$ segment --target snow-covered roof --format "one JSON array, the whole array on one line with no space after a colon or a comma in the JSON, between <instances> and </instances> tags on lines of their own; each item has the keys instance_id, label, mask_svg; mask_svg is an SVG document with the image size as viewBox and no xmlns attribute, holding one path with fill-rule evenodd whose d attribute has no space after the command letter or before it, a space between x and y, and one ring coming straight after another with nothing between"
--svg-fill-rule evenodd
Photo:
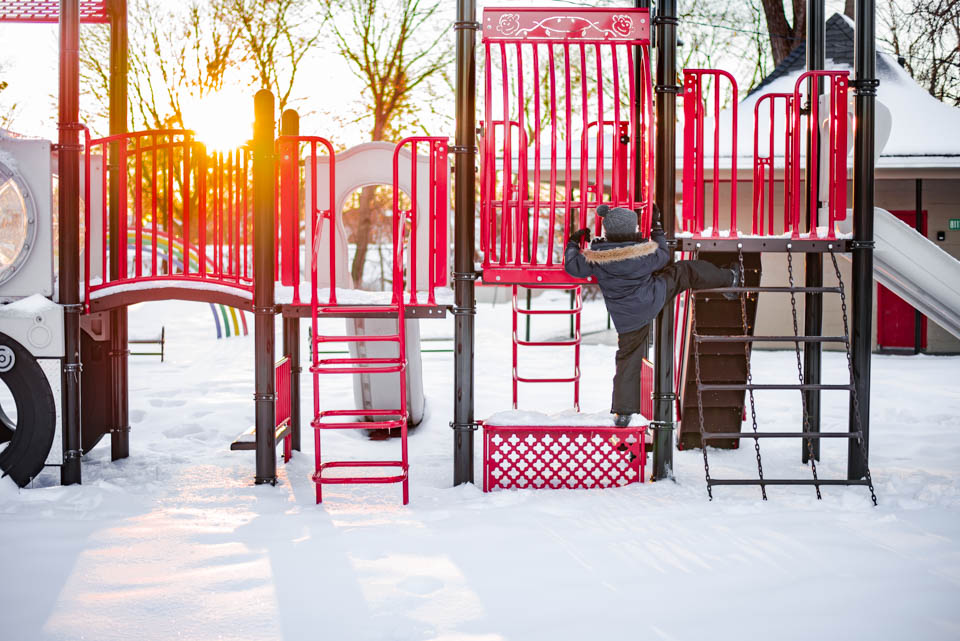
<instances>
[{"instance_id":1,"label":"snow-covered roof","mask_svg":"<svg viewBox=\"0 0 960 641\"><path fill-rule=\"evenodd\" d=\"M960 168L960 136L946 133L960 131L960 108L950 106L936 99L919 86L889 54L877 52L877 75L880 82L876 100L890 111L892 130L876 165L879 169L910 168ZM738 138L737 161L738 171L752 168L754 125L754 108L761 96L770 93L792 93L799 77L804 70L805 45L801 44L753 91L738 104ZM827 45L826 68L846 70L852 75L853 21L840 14L834 14L827 22ZM730 168L730 122L733 107L721 111L720 168ZM713 139L713 118L705 118L704 152L706 163L712 166ZM775 117L776 151L782 156L783 113L780 106ZM677 147L678 165L682 164L683 140L682 126L678 130ZM769 121L759 123L760 140L765 141L769 135ZM853 110L854 91L848 93L851 115ZM761 154L767 151L761 141Z\"/></svg>"}]
</instances>

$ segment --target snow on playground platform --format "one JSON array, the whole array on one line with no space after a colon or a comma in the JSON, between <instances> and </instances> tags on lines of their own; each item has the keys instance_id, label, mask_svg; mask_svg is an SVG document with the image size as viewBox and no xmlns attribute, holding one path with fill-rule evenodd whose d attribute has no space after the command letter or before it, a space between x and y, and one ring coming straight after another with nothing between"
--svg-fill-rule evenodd
<instances>
[{"instance_id":1,"label":"snow on playground platform","mask_svg":"<svg viewBox=\"0 0 960 641\"><path fill-rule=\"evenodd\" d=\"M56 468L43 474L37 488L19 491L9 479L0 479L0 638L5 640L88 639L94 640L429 639L501 640L614 639L957 639L960 635L960 426L959 357L875 357L873 362L872 469L880 505L873 509L866 488L825 488L820 503L811 488L770 488L764 503L757 488L715 488L715 501L707 502L701 452L674 452L677 481L637 484L614 490L499 491L483 494L477 486L452 487L452 353L423 353L428 416L411 434L411 504L404 509L394 486L330 486L320 507L313 502L311 433L304 430L304 449L280 470L279 486L252 486L253 453L229 452L229 444L253 419L253 338L215 340L205 304L173 302L138 305L130 310L131 333L144 334L166 326L168 360L131 359L131 458L112 464L107 443L86 456L83 486L56 487ZM508 304L478 306L476 418L486 419L510 407L510 313ZM585 344L582 359L583 410L603 416L608 408L615 347ZM797 392L757 392L760 429L797 429L801 413ZM361 433L325 433L324 447L329 456L387 458L398 451L399 442L368 442ZM555 415L571 404L569 385L527 385L520 388L520 408ZM747 440L739 450L711 452L711 470L718 478L756 473L753 443ZM761 443L766 474L802 474L799 442ZM753 357L754 380L785 381L796 374L794 354L756 350ZM824 429L840 429L847 416L846 394L824 393ZM822 477L844 475L846 443L823 442ZM573 366L563 350L521 363L532 376ZM533 337L563 336L569 319L538 317L530 329ZM842 382L847 370L843 353L825 352L824 382ZM420 322L424 337L450 337L454 325L451 318ZM585 303L584 332L606 327L601 302ZM352 397L352 381L330 376L323 398ZM563 292L547 292L543 306L569 303ZM304 376L304 419L311 405L310 376ZM480 483L480 437L478 432L475 477ZM333 331L344 327L343 319L323 319Z\"/></svg>"}]
</instances>

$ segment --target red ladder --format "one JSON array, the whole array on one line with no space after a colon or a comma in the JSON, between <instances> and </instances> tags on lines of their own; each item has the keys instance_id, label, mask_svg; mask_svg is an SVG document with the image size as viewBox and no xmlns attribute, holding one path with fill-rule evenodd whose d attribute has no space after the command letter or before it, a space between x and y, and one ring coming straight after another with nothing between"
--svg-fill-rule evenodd
<instances>
[{"instance_id":1,"label":"red ladder","mask_svg":"<svg viewBox=\"0 0 960 641\"><path fill-rule=\"evenodd\" d=\"M512 285L512 362L513 408L518 409L518 383L574 383L574 409L579 410L580 370L581 323L582 299L582 288L578 286L561 285L552 287L545 286L529 289L552 289L569 290L574 292L574 303L570 309L532 309L532 307L522 307L518 300L518 285ZM545 378L523 377L519 375L518 362L519 347L542 347L545 346L572 346L574 350L574 371L573 376ZM519 339L519 320L522 315L527 317L535 315L570 315L573 322L573 338L545 341L530 340L528 334L526 339Z\"/></svg>"}]
</instances>

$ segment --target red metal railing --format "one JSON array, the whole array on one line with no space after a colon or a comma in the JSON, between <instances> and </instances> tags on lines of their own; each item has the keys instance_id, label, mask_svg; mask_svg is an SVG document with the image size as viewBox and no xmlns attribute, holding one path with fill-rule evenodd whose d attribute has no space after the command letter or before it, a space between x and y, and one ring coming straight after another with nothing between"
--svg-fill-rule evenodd
<instances>
[{"instance_id":1,"label":"red metal railing","mask_svg":"<svg viewBox=\"0 0 960 641\"><path fill-rule=\"evenodd\" d=\"M275 388L276 392L275 413L275 424L278 429L291 422L291 365L289 357L284 357L275 364ZM284 463L289 462L292 452L292 435L289 431L284 438Z\"/></svg>"},{"instance_id":2,"label":"red metal railing","mask_svg":"<svg viewBox=\"0 0 960 641\"><path fill-rule=\"evenodd\" d=\"M622 428L607 427L557 426L504 426L484 424L483 461L483 491L487 492L497 489L545 489L610 488L644 481L646 452L645 438L646 426Z\"/></svg>"},{"instance_id":3,"label":"red metal railing","mask_svg":"<svg viewBox=\"0 0 960 641\"><path fill-rule=\"evenodd\" d=\"M807 126L812 149L819 148L826 157L827 168L825 186L822 179L806 185L808 202L825 201L827 205L828 226L826 238L835 238L835 221L844 220L846 213L847 106L848 71L807 71L797 79L793 95L793 141L791 147L793 159L791 167L793 179L791 211L792 219L792 238L799 238L801 226L800 156L802 111L799 107L804 85L808 85L806 94L809 104ZM827 130L826 141L822 140L820 109L819 100L811 98L819 95L821 78L825 84L824 89L828 90L828 110L825 121ZM818 154L810 154L806 159L812 176L821 176ZM811 238L819 237L818 229L815 225L809 231ZM817 193L824 186L826 193Z\"/></svg>"},{"instance_id":4,"label":"red metal railing","mask_svg":"<svg viewBox=\"0 0 960 641\"><path fill-rule=\"evenodd\" d=\"M729 150L724 149L723 157L730 157L730 210L728 222L731 235L737 236L737 148L738 92L737 83L732 75L725 71L709 69L684 69L684 146L683 169L683 229L701 237L706 230L705 161L707 153L705 146L705 119L707 112L708 91L712 90L713 115L711 181L711 207L712 219L708 236L720 237L721 167L721 147L725 147L721 134L721 80L728 82L732 91L732 99ZM704 79L708 80L708 86L704 86Z\"/></svg>"},{"instance_id":5,"label":"red metal railing","mask_svg":"<svg viewBox=\"0 0 960 641\"><path fill-rule=\"evenodd\" d=\"M59 0L0 0L0 22L39 23L59 23L60 4ZM81 23L109 23L110 17L106 0L78 0L79 19Z\"/></svg>"},{"instance_id":6,"label":"red metal railing","mask_svg":"<svg viewBox=\"0 0 960 641\"><path fill-rule=\"evenodd\" d=\"M250 150L207 153L202 144L194 140L192 132L183 130L153 130L91 139L86 137L85 232L85 299L88 305L92 294L99 290L143 281L172 281L226 285L252 294L253 285L251 242L252 238L250 202L252 164ZM90 196L91 156L101 154L107 167L115 167L118 174L119 195L112 196L107 188L107 170L101 173L103 197L98 211L94 212ZM97 256L92 256L90 244L92 234L98 228L102 247ZM115 197L118 215L115 226L110 224L110 204ZM111 240L119 249L115 257L110 256ZM111 262L116 262L116 275L111 270Z\"/></svg>"},{"instance_id":7,"label":"red metal railing","mask_svg":"<svg viewBox=\"0 0 960 641\"><path fill-rule=\"evenodd\" d=\"M653 188L651 79L648 47L649 15L645 9L564 9L492 8L483 10L483 28L485 101L481 150L481 244L486 283L573 283L585 281L567 276L562 269L562 249L571 231L581 227L601 228L593 212L600 203L639 210L641 230L648 232Z\"/></svg>"},{"instance_id":8,"label":"red metal railing","mask_svg":"<svg viewBox=\"0 0 960 641\"><path fill-rule=\"evenodd\" d=\"M448 187L448 138L418 136L405 138L397 144L393 157L393 236L394 244L407 238L404 228L409 228L409 265L405 266L408 277L405 281L408 294L407 305L419 305L418 288L422 281L422 261L419 255L419 240L427 233L426 275L427 279L427 305L436 305L435 287L445 285L447 281L447 260L448 252L447 237L449 192ZM409 150L410 160L408 169L410 210L402 210L400 203L402 164L402 154L403 150ZM425 227L421 230L421 222L418 218L418 198L419 186L423 180L428 181L428 202L425 212L427 216ZM427 175L418 177L418 148L424 148L429 160ZM394 256L402 256L408 253L394 250Z\"/></svg>"},{"instance_id":9,"label":"red metal railing","mask_svg":"<svg viewBox=\"0 0 960 641\"><path fill-rule=\"evenodd\" d=\"M300 256L302 247L309 248L311 300L316 300L318 292L317 258L322 242L326 242L329 253L328 260L329 292L328 304L335 305L337 277L336 252L337 218L335 208L335 192L336 176L335 153L330 140L315 136L279 136L276 140L276 149L280 161L277 168L279 214L276 218L276 252L277 273L282 284L293 287L292 304L301 304L299 288L301 280ZM320 164L318 152L327 154L327 193L322 198L319 186L318 168ZM327 238L322 238L326 221ZM306 178L301 171L301 159ZM299 203L303 189L303 204ZM301 236L301 224L305 229Z\"/></svg>"},{"instance_id":10,"label":"red metal railing","mask_svg":"<svg viewBox=\"0 0 960 641\"><path fill-rule=\"evenodd\" d=\"M794 110L793 93L769 93L759 97L754 108L754 157L753 180L753 221L752 234L757 235L775 235L775 198L779 181L783 198L783 222L782 233L788 232L791 228L792 218L790 214L792 201L793 177L792 164L794 160L792 149L794 141ZM777 154L777 118L778 102L782 103L783 126L782 138L783 145L781 153ZM761 124L768 121L765 153L760 143L761 137ZM782 157L780 179L777 179L776 159Z\"/></svg>"}]
</instances>

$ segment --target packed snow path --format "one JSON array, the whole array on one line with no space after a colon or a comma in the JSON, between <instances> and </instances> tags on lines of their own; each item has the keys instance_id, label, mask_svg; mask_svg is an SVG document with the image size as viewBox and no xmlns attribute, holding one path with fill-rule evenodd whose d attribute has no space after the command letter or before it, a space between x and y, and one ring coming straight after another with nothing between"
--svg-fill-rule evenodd
<instances>
[{"instance_id":1,"label":"packed snow path","mask_svg":"<svg viewBox=\"0 0 960 641\"><path fill-rule=\"evenodd\" d=\"M475 486L451 488L452 354L424 353L427 418L411 435L411 505L402 508L398 486L329 486L322 506L313 503L311 432L304 430L304 451L283 467L278 487L252 486L253 453L229 452L229 442L252 423L253 337L217 341L203 304L154 302L131 309L131 334L148 334L166 325L168 362L138 356L131 360L131 458L111 464L106 443L85 457L83 486L58 487L54 470L44 473L35 489L18 490L7 478L0 481L0 637L5 640L300 639L689 639L957 639L960 635L960 365L959 357L874 357L871 466L881 506L872 508L866 488L824 488L824 501L817 502L812 488L771 488L765 504L757 488L716 488L714 502L706 501L701 452L675 452L677 480L604 491L535 491L483 493ZM510 408L509 306L480 303L478 319L477 417ZM583 346L583 411L604 411L609 398L614 346L594 344ZM795 393L757 393L761 429L798 429L800 407ZM325 434L324 449L332 456L389 455L399 444L367 441L358 434ZM761 443L767 475L801 474L799 442ZM521 408L557 411L570 403L569 386L527 385L520 389ZM793 352L756 352L753 359L755 380L784 380L796 374ZM752 442L737 451L711 453L711 468L718 477L756 473ZM824 394L824 429L839 429L846 418L846 394ZM844 475L845 444L826 441L820 475ZM841 381L847 374L843 354L826 353L824 381ZM571 365L566 357L526 358L521 363L552 372ZM565 320L534 319L533 335L562 335ZM425 336L452 336L452 320L421 322ZM587 303L584 331L604 327L600 303ZM310 376L303 376L305 420L310 409ZM353 396L346 377L329 394ZM478 433L476 477L479 485L481 440Z\"/></svg>"}]
</instances>

